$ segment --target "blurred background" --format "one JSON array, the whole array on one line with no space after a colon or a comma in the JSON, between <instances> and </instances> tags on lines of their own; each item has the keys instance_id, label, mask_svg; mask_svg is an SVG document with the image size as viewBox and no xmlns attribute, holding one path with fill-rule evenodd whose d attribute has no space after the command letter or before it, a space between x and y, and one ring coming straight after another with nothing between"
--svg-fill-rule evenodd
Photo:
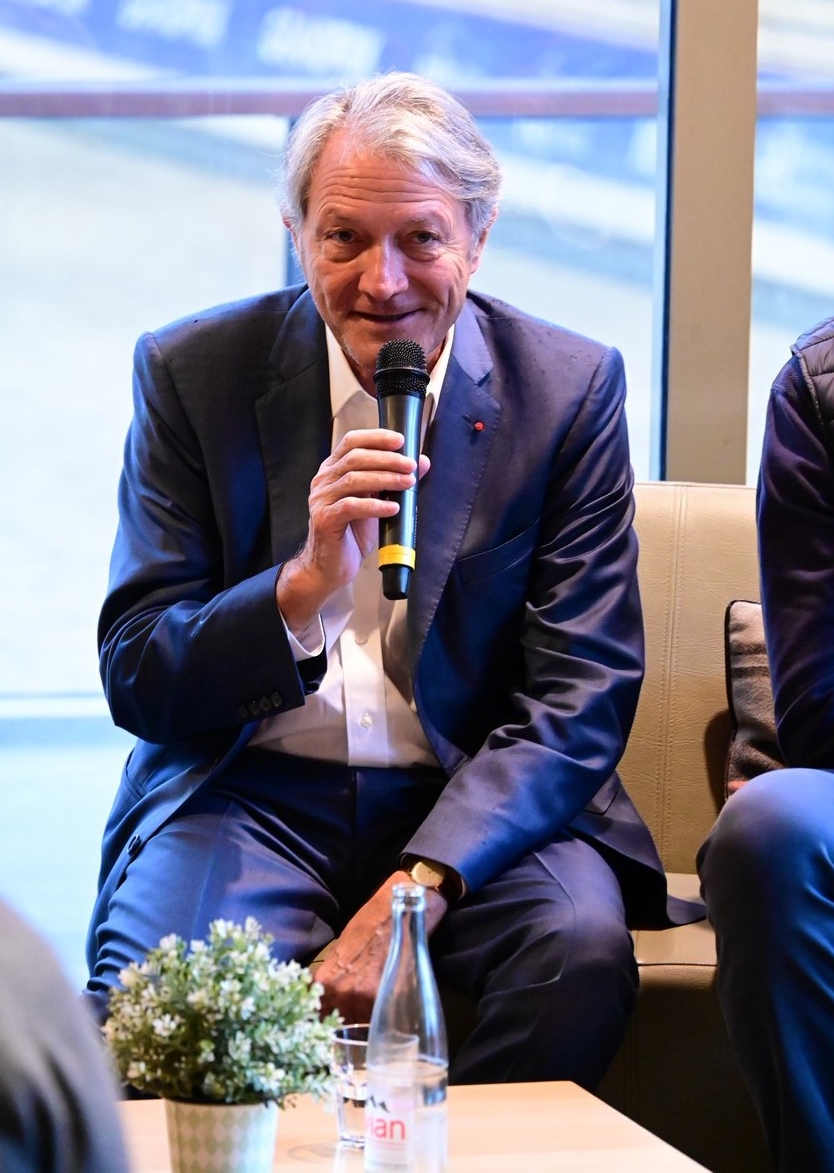
<instances>
[{"instance_id":1,"label":"blurred background","mask_svg":"<svg viewBox=\"0 0 834 1173\"><path fill-rule=\"evenodd\" d=\"M84 983L83 938L94 893L101 831L131 738L113 727L103 702L97 669L96 626L116 523L115 493L131 405L131 350L139 333L199 308L281 286L293 273L274 193L276 172L291 113L228 112L230 93L282 92L281 111L301 106L305 94L389 68L414 69L465 95L491 94L491 108L509 110L479 119L499 152L506 176L502 211L473 286L617 347L626 359L633 464L640 480L658 475L662 405L656 389L658 282L658 79L662 73L660 0L426 0L297 0L0 0L0 471L3 555L0 570L0 781L7 796L0 838L0 888L52 941L78 987ZM759 85L776 96L757 124L747 434L741 437L749 481L755 480L767 392L797 333L834 311L834 117L822 110L803 114L778 94L830 94L834 56L834 7L829 0L760 0L758 40ZM535 98L552 83L577 96L575 114L539 114Z\"/></svg>"}]
</instances>

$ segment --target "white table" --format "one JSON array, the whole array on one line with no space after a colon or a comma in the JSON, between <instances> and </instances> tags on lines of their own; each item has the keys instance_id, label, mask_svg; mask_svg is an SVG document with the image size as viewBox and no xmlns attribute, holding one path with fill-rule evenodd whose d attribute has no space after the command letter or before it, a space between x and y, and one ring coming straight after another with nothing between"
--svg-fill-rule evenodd
<instances>
[{"instance_id":1,"label":"white table","mask_svg":"<svg viewBox=\"0 0 834 1173\"><path fill-rule=\"evenodd\" d=\"M539 1083L455 1087L449 1088L449 1173L590 1173L597 1170L618 1173L688 1173L704 1168L573 1083ZM335 1114L303 1096L280 1113L274 1170L327 1170L331 1173L362 1173L362 1152L338 1149L335 1139ZM135 1173L170 1173L164 1105L161 1101L128 1101L120 1105Z\"/></svg>"}]
</instances>

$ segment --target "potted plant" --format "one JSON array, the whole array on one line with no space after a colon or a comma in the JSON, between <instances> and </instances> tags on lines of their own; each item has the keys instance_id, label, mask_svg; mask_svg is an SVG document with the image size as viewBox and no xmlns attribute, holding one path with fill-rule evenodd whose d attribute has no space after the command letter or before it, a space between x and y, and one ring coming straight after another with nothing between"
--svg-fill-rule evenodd
<instances>
[{"instance_id":1,"label":"potted plant","mask_svg":"<svg viewBox=\"0 0 834 1173\"><path fill-rule=\"evenodd\" d=\"M110 1014L103 1031L120 1079L138 1089L165 1099L173 1168L182 1172L272 1169L278 1110L292 1096L308 1092L321 1099L330 1092L330 1030L341 1022L338 1013L320 1017L321 987L298 962L277 962L270 954L271 938L252 917L242 926L221 919L211 923L208 938L188 943L174 934L164 937L141 964L134 962L120 974L121 986L110 993ZM254 1159L256 1151L263 1153L264 1164L249 1164L242 1148L232 1152L233 1137L239 1137ZM249 1125L264 1133L260 1141L247 1140Z\"/></svg>"}]
</instances>

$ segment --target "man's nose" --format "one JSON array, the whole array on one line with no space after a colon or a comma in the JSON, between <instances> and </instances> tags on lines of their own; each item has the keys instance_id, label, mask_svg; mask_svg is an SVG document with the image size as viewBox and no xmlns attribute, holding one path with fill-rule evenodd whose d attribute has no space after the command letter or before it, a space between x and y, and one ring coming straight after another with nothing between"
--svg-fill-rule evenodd
<instances>
[{"instance_id":1,"label":"man's nose","mask_svg":"<svg viewBox=\"0 0 834 1173\"><path fill-rule=\"evenodd\" d=\"M399 249L389 243L383 243L374 246L366 251L363 258L364 262L360 282L360 290L377 300L385 300L407 288L408 282L405 263L405 259Z\"/></svg>"}]
</instances>

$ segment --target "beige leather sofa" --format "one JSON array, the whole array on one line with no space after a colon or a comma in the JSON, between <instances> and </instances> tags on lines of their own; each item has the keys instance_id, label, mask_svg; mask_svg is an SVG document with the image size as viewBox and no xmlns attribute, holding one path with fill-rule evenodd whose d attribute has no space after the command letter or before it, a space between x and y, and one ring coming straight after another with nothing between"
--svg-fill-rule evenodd
<instances>
[{"instance_id":1,"label":"beige leather sofa","mask_svg":"<svg viewBox=\"0 0 834 1173\"><path fill-rule=\"evenodd\" d=\"M725 799L726 758L731 732L724 667L724 615L731 599L759 599L753 488L665 482L638 484L636 526L640 542L639 574L646 626L647 670L634 728L621 769L626 786L652 830L675 892L696 896L695 855ZM599 1091L602 1098L716 1173L758 1173L769 1168L760 1128L729 1045L715 994L715 945L711 927L706 922L664 931L634 933L641 978L637 1009L626 1041Z\"/></svg>"}]
</instances>

